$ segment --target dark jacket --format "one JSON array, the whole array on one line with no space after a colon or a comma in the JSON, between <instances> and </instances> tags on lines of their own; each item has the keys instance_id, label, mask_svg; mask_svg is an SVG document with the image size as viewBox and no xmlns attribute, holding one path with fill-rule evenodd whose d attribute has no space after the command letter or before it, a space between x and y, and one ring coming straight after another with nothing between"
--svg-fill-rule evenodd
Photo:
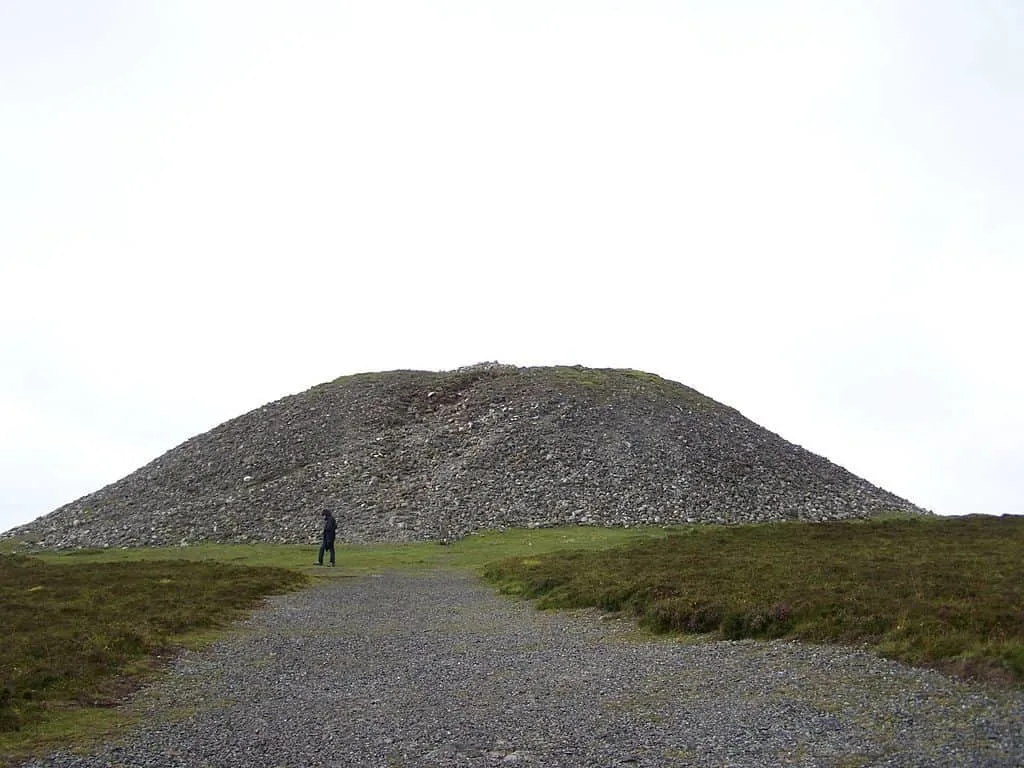
<instances>
[{"instance_id":1,"label":"dark jacket","mask_svg":"<svg viewBox=\"0 0 1024 768\"><path fill-rule=\"evenodd\" d=\"M333 544L335 539L336 531L337 527L335 519L331 513L326 512L324 518L323 540L325 544Z\"/></svg>"}]
</instances>

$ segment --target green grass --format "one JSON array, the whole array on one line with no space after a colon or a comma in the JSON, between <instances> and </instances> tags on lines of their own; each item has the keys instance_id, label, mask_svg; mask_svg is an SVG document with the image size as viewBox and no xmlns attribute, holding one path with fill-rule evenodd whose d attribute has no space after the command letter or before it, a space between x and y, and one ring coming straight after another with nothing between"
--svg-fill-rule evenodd
<instances>
[{"instance_id":1,"label":"green grass","mask_svg":"<svg viewBox=\"0 0 1024 768\"><path fill-rule=\"evenodd\" d=\"M483 574L507 593L533 598L544 608L594 607L633 614L645 628L662 633L708 633L727 639L784 637L819 643L866 644L887 657L1019 685L1024 684L1024 517L927 518L820 524L786 523L731 527L696 527L670 536L597 552L579 550L544 556L514 556L486 567Z\"/></svg>"},{"instance_id":2,"label":"green grass","mask_svg":"<svg viewBox=\"0 0 1024 768\"><path fill-rule=\"evenodd\" d=\"M489 563L512 556L537 556L572 549L583 549L596 551L640 541L662 538L669 534L666 528L607 528L584 526L563 527L479 532L446 545L430 542L399 545L374 545L345 547L338 550L338 565L346 572L358 573L396 568L455 568L481 571Z\"/></svg>"},{"instance_id":3,"label":"green grass","mask_svg":"<svg viewBox=\"0 0 1024 768\"><path fill-rule=\"evenodd\" d=\"M88 562L134 562L160 560L216 561L230 564L287 568L326 578L397 569L446 568L478 569L492 561L516 554L545 553L567 549L601 549L668 535L669 528L605 528L593 526L567 526L561 527L479 532L446 545L430 542L417 542L398 544L337 545L337 568L311 568L317 559L318 546L258 544L200 544L186 547L101 549L35 553L32 558L51 564L62 566Z\"/></svg>"}]
</instances>

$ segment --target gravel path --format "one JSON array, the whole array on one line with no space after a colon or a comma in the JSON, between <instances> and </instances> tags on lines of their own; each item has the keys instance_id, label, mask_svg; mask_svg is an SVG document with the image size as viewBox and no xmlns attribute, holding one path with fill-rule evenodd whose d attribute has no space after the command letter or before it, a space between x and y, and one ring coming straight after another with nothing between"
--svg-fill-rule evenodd
<instances>
[{"instance_id":1,"label":"gravel path","mask_svg":"<svg viewBox=\"0 0 1024 768\"><path fill-rule=\"evenodd\" d=\"M136 704L147 712L146 725L90 756L57 755L28 765L64 768L102 766L274 767L366 766L1024 766L1024 693L988 690L849 650L787 643L638 641L627 623L590 615L541 613L525 603L506 600L465 573L433 572L332 579L304 592L273 598L236 634L201 652L184 654L166 680L148 690Z\"/></svg>"}]
</instances>

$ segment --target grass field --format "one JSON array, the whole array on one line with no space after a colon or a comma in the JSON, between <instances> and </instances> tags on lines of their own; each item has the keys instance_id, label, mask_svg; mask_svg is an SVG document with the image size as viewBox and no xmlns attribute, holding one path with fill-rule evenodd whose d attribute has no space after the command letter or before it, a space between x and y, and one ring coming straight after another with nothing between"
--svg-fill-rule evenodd
<instances>
[{"instance_id":1,"label":"grass field","mask_svg":"<svg viewBox=\"0 0 1024 768\"><path fill-rule=\"evenodd\" d=\"M355 574L397 568L432 568L437 567L478 568L489 562L516 554L544 553L566 549L601 549L668 535L668 528L605 528L577 526L573 527L484 531L445 545L434 542L418 542L399 544L338 545L336 569L308 569L316 563L318 546L258 544L246 545L222 544L204 544L185 547L105 549L39 553L32 556L44 562L61 565L91 562L134 562L152 560L184 560L191 561L214 560L231 564L288 568L322 576ZM8 551L20 551L18 544L9 544Z\"/></svg>"},{"instance_id":2,"label":"grass field","mask_svg":"<svg viewBox=\"0 0 1024 768\"><path fill-rule=\"evenodd\" d=\"M1024 684L1024 517L975 517L816 524L785 523L732 527L696 527L664 538L599 552L581 550L549 556L511 557L486 567L485 576L508 593L536 599L541 608L595 607L636 616L642 626L661 633L708 633L726 639L787 637L811 642L867 645L883 655L906 662L1017 685Z\"/></svg>"},{"instance_id":3,"label":"grass field","mask_svg":"<svg viewBox=\"0 0 1024 768\"><path fill-rule=\"evenodd\" d=\"M547 608L592 606L633 615L651 631L725 637L789 637L814 642L865 644L890 657L1013 685L1024 685L1024 518L967 517L819 524L792 523L735 527L697 526L674 529L612 529L580 527L479 533L445 546L434 543L338 547L338 568L317 568L315 546L209 545L155 549L116 549L0 556L0 624L6 631L0 655L0 766L13 758L102 737L124 720L124 713L109 706L147 679L180 647L206 642L269 594L300 588L318 578L344 578L386 569L459 568L479 571L506 593L534 599ZM0 553L19 549L8 541Z\"/></svg>"}]
</instances>

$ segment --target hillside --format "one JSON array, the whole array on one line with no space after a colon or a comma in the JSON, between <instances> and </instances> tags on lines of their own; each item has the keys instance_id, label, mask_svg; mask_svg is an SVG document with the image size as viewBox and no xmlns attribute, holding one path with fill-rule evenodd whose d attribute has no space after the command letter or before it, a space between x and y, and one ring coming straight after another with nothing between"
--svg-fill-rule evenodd
<instances>
[{"instance_id":1,"label":"hillside","mask_svg":"<svg viewBox=\"0 0 1024 768\"><path fill-rule=\"evenodd\" d=\"M323 507L334 509L342 541L450 540L482 528L564 524L629 525L692 522L729 523L789 519L820 521L870 516L891 511L922 512L919 508L762 428L735 411L683 385L637 371L555 367L522 368L485 363L449 372L398 371L347 376L268 404L192 438L124 478L7 534L47 548L184 544L199 541L315 542Z\"/></svg>"}]
</instances>

